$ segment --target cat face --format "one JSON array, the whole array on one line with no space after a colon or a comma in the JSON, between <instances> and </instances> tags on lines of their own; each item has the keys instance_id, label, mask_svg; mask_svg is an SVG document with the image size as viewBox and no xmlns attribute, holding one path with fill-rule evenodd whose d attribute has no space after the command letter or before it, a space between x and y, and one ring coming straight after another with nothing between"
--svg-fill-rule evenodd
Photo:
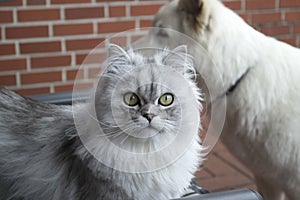
<instances>
[{"instance_id":1,"label":"cat face","mask_svg":"<svg viewBox=\"0 0 300 200\"><path fill-rule=\"evenodd\" d=\"M145 58L140 54L131 52L127 53L120 49L117 49L118 53L117 56L111 56L108 62L106 71L102 75L97 92L96 99L96 110L98 119L105 133L112 140L120 140L124 141L133 139L142 141L173 136L175 137L179 128L184 121L182 118L184 110L199 108L199 91L191 89L196 86L190 78L192 69L188 68L187 59L183 56L175 55L177 58L165 52L150 58Z\"/></svg>"},{"instance_id":2,"label":"cat face","mask_svg":"<svg viewBox=\"0 0 300 200\"><path fill-rule=\"evenodd\" d=\"M124 132L132 137L141 138L148 138L153 137L158 134L165 134L171 132L176 133L176 127L180 124L181 118L181 108L180 99L178 95L180 91L176 86L174 78L168 78L172 73L166 71L162 66L155 66L147 65L145 66L139 67L132 71L124 75L116 86L112 96L112 111L115 121Z\"/></svg>"}]
</instances>

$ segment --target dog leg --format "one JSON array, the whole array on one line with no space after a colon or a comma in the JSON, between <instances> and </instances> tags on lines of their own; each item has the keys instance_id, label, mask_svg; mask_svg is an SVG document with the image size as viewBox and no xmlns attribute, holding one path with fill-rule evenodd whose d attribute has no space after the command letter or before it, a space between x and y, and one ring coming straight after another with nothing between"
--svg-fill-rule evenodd
<instances>
[{"instance_id":1,"label":"dog leg","mask_svg":"<svg viewBox=\"0 0 300 200\"><path fill-rule=\"evenodd\" d=\"M276 186L276 182L275 184L268 183L270 182L264 180L264 179L256 177L255 180L256 180L256 184L258 188L259 193L262 195L264 200L285 200L285 195L283 191L280 187Z\"/></svg>"}]
</instances>

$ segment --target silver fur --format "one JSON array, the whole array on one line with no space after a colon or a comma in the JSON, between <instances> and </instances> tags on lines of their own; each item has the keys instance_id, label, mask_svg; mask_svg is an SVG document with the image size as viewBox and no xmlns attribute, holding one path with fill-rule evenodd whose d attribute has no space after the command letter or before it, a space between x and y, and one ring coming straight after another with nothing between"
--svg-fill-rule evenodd
<instances>
[{"instance_id":1,"label":"silver fur","mask_svg":"<svg viewBox=\"0 0 300 200\"><path fill-rule=\"evenodd\" d=\"M73 117L74 112L77 114L89 104L80 104L73 108L69 106L60 106L40 103L18 95L4 88L0 88L0 199L45 200L55 199L74 200L90 200L147 199L163 199L179 197L183 190L189 182L201 161L200 154L201 148L196 130L193 134L195 138L191 150L187 150L187 155L169 167L175 172L177 162L184 170L178 167L184 176L181 180L174 180L183 183L174 185L171 189L167 186L163 188L152 188L151 184L145 182L135 188L130 184L132 180L136 183L140 180L148 180L151 175L156 182L155 176L160 175L164 180L168 178L173 181L167 168L156 172L145 174L133 174L120 171L108 167L98 162L92 154L86 149L77 133ZM134 64L130 63L125 64L121 57L115 57L111 56L106 70L103 75L106 84L100 81L96 95L96 106L97 116L101 124L106 124L104 128L106 135L116 131L115 124L112 124L112 112L107 104L110 100L114 101L111 89L116 85L114 81L122 76ZM168 53L162 52L157 58L147 59L135 54L141 62L150 64L149 72L154 72L147 77L158 83L161 78L157 62L169 56L169 64L181 66L180 62L175 62ZM186 79L193 92L189 98L193 99L194 105L190 108L200 111L200 93L191 79L193 75L193 67L184 60L185 66L177 69ZM166 135L175 130L179 117L178 104L171 108L164 117L173 120L168 129L161 128L162 132L156 138ZM167 90L158 84L141 86L138 93L149 100L156 98L160 95L158 91ZM131 115L142 120L141 111L133 108ZM90 131L94 131L87 121L86 134ZM114 153L107 150L107 155L111 155L108 159L114 159ZM192 161L186 167L181 163L191 159ZM146 77L139 77L137 72L134 80L144 79ZM126 87L134 86L134 82L128 82ZM182 109L188 106L183 101ZM156 108L155 114L159 115L160 111ZM196 125L197 131L201 125ZM128 119L122 117L123 122ZM140 128L139 132L143 132L143 128ZM128 142L135 141L128 138ZM144 192L149 193L154 194L140 194ZM170 174L175 177L179 174ZM101 148L100 141L98 148ZM119 107L121 105L113 105Z\"/></svg>"}]
</instances>

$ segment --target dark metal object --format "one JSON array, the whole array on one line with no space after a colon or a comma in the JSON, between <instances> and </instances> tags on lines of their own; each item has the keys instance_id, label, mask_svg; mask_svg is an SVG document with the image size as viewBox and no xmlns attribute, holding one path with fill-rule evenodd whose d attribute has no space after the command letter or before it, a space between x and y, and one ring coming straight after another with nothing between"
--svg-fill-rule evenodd
<instances>
[{"instance_id":1,"label":"dark metal object","mask_svg":"<svg viewBox=\"0 0 300 200\"><path fill-rule=\"evenodd\" d=\"M0 0L0 3L11 2L16 1L14 0Z\"/></svg>"},{"instance_id":2,"label":"dark metal object","mask_svg":"<svg viewBox=\"0 0 300 200\"><path fill-rule=\"evenodd\" d=\"M209 191L204 188L202 188L198 182L194 179L192 179L190 186L190 188L194 191L199 194L205 194L210 193Z\"/></svg>"},{"instance_id":3,"label":"dark metal object","mask_svg":"<svg viewBox=\"0 0 300 200\"><path fill-rule=\"evenodd\" d=\"M48 94L35 95L29 96L31 98L38 101L55 104L66 105L70 105L72 104L72 100L78 102L76 101L81 101L85 100L89 97L90 93L90 91L88 90L84 90L80 91L76 91L73 95L72 92L64 92Z\"/></svg>"},{"instance_id":4,"label":"dark metal object","mask_svg":"<svg viewBox=\"0 0 300 200\"><path fill-rule=\"evenodd\" d=\"M177 199L175 200L263 200L261 196L256 192L252 190L248 189L239 189L237 190L233 190L221 192L212 193L200 195L194 195Z\"/></svg>"}]
</instances>

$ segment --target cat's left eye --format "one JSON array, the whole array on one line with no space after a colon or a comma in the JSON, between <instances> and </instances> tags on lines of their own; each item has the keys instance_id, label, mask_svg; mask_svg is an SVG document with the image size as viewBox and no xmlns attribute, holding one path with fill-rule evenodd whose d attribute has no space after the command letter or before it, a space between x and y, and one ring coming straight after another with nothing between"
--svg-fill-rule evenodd
<instances>
[{"instance_id":1,"label":"cat's left eye","mask_svg":"<svg viewBox=\"0 0 300 200\"><path fill-rule=\"evenodd\" d=\"M140 101L138 96L134 93L131 92L124 95L124 102L129 106L136 106L139 102Z\"/></svg>"},{"instance_id":2,"label":"cat's left eye","mask_svg":"<svg viewBox=\"0 0 300 200\"><path fill-rule=\"evenodd\" d=\"M164 106L168 106L172 104L174 100L174 96L172 94L168 93L165 93L167 94L163 94L159 99L159 103L158 101L159 104Z\"/></svg>"}]
</instances>

